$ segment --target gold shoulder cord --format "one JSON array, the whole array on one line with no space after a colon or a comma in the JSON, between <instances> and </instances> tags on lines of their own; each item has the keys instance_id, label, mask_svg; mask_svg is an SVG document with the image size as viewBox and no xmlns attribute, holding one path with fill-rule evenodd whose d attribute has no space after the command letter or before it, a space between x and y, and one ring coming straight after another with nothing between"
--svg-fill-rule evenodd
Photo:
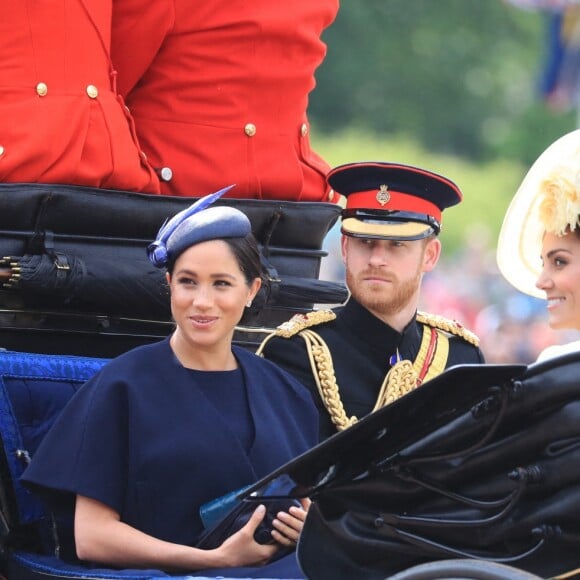
<instances>
[{"instance_id":1,"label":"gold shoulder cord","mask_svg":"<svg viewBox=\"0 0 580 580\"><path fill-rule=\"evenodd\" d=\"M479 346L479 338L472 332L467 329L457 321L449 319L439 315L436 315L419 311L417 313L416 320L421 323L453 335L458 336L467 342L475 346Z\"/></svg>"},{"instance_id":2,"label":"gold shoulder cord","mask_svg":"<svg viewBox=\"0 0 580 580\"><path fill-rule=\"evenodd\" d=\"M424 327L421 345L415 361L403 360L392 366L382 383L373 412L394 401L426 381L440 374L446 367L449 351L448 333L460 336L472 344L478 345L478 338L459 324L446 318L425 313L417 313L417 319ZM356 416L348 417L341 399L330 351L323 338L309 327L335 319L333 311L323 310L303 315L296 315L289 321L279 326L276 332L267 337L259 347L257 354L261 354L266 343L274 336L290 337L299 334L305 342L312 371L320 396L337 430L342 431L358 421Z\"/></svg>"},{"instance_id":3,"label":"gold shoulder cord","mask_svg":"<svg viewBox=\"0 0 580 580\"><path fill-rule=\"evenodd\" d=\"M322 400L333 422L339 431L341 431L352 425L358 420L356 416L347 417L345 409L341 399L336 379L330 351L327 345L320 335L311 330L307 329L300 333L306 344L306 348L317 387Z\"/></svg>"},{"instance_id":4,"label":"gold shoulder cord","mask_svg":"<svg viewBox=\"0 0 580 580\"><path fill-rule=\"evenodd\" d=\"M266 345L272 337L277 337L290 338L298 334L305 329L316 325L334 320L337 315L331 310L317 310L306 313L295 315L287 321L279 325L276 330L267 336L261 343L256 351L257 355L261 356Z\"/></svg>"},{"instance_id":5,"label":"gold shoulder cord","mask_svg":"<svg viewBox=\"0 0 580 580\"><path fill-rule=\"evenodd\" d=\"M399 361L390 369L382 383L377 399L372 412L389 404L415 388L422 382L441 372L445 367L449 350L448 338L444 334L425 325L420 350L414 362L407 360ZM307 328L299 333L305 341L311 366L320 396L337 430L341 431L349 427L359 420L356 416L348 417L341 399L338 385L336 379L330 351L327 345L320 335ZM436 349L432 354L432 361L422 379L419 380L429 353L430 345L436 341Z\"/></svg>"}]
</instances>

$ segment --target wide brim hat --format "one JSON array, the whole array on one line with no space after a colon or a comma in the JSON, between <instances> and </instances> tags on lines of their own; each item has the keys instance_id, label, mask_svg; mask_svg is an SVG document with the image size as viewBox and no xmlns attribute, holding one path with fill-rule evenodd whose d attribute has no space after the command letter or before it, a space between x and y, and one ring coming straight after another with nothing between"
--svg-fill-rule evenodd
<instances>
[{"instance_id":1,"label":"wide brim hat","mask_svg":"<svg viewBox=\"0 0 580 580\"><path fill-rule=\"evenodd\" d=\"M567 227L575 230L580 212L580 130L576 130L563 136L550 145L537 159L527 173L512 200L504 217L497 244L497 263L502 276L518 290L534 297L545 298L545 293L535 286L542 269L541 252L543 235L546 231L559 235L565 233ZM551 204L548 213L546 203Z\"/></svg>"},{"instance_id":2,"label":"wide brim hat","mask_svg":"<svg viewBox=\"0 0 580 580\"><path fill-rule=\"evenodd\" d=\"M462 200L462 194L457 185L445 177L424 169L404 164L388 162L357 162L336 167L327 175L327 182L332 189L346 197L346 202L342 214L341 230L343 234L355 237L400 240L418 240L433 234L438 234L441 228L442 210L458 203Z\"/></svg>"}]
</instances>

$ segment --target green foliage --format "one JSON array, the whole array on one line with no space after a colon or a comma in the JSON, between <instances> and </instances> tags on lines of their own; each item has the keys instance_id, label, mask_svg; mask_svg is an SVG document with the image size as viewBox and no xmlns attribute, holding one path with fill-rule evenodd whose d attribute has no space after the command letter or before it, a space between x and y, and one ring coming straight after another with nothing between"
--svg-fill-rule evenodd
<instances>
[{"instance_id":1,"label":"green foliage","mask_svg":"<svg viewBox=\"0 0 580 580\"><path fill-rule=\"evenodd\" d=\"M337 20L325 33L329 54L317 73L317 87L311 97L310 116L315 128L313 135L315 148L333 165L360 160L396 161L425 167L453 179L464 192L464 202L444 213L442 238L446 257L461 249L467 238L488 237L490 245L495 245L506 208L530 165L552 141L575 128L575 111L552 112L539 97L538 81L545 56L546 13L520 10L501 0L342 0Z\"/></svg>"},{"instance_id":2,"label":"green foliage","mask_svg":"<svg viewBox=\"0 0 580 580\"><path fill-rule=\"evenodd\" d=\"M328 45L328 55L317 74L318 85L311 98L310 117L323 132L332 133L346 127L357 126L381 135L406 134L430 150L478 160L488 160L504 156L529 164L554 139L574 128L574 112L554 113L540 102L537 86L545 49L545 13L519 10L500 0L342 0L338 18L326 32L324 38Z\"/></svg>"}]
</instances>

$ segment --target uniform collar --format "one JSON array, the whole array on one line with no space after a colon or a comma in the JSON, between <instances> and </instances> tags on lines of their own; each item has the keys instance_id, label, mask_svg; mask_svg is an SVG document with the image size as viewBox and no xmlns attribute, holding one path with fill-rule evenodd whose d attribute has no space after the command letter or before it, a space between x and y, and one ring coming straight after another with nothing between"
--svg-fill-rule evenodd
<instances>
[{"instance_id":1,"label":"uniform collar","mask_svg":"<svg viewBox=\"0 0 580 580\"><path fill-rule=\"evenodd\" d=\"M340 319L359 340L369 345L370 349L384 354L385 350L398 349L403 358L414 358L420 345L421 337L420 328L414 317L401 333L382 321L351 297L339 313ZM388 356L395 353L387 352Z\"/></svg>"}]
</instances>

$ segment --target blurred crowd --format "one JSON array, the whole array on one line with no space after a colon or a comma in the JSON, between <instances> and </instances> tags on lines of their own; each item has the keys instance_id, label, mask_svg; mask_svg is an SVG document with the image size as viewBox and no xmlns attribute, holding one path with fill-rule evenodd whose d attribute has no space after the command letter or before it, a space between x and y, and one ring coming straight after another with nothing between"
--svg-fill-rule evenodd
<instances>
[{"instance_id":1,"label":"blurred crowd","mask_svg":"<svg viewBox=\"0 0 580 580\"><path fill-rule=\"evenodd\" d=\"M456 320L479 336L482 348L488 363L531 363L546 346L565 343L580 338L577 331L556 331L548 328L545 301L528 296L514 289L501 275L497 269L495 255L495 241L483 225L479 231L470 230L469 236L460 252L450 253L444 245L441 260L434 271L426 275L423 281L420 309ZM340 255L339 230L335 225L325 240L325 249L329 255L322 260L320 279L344 281L344 269Z\"/></svg>"}]
</instances>

